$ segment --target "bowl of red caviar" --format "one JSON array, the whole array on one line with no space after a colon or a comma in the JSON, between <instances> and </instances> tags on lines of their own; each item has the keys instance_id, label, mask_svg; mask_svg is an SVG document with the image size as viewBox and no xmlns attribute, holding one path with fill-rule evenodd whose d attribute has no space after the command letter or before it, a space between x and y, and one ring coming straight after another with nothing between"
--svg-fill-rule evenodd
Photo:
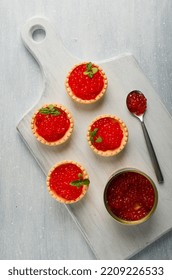
<instances>
[{"instance_id":1,"label":"bowl of red caviar","mask_svg":"<svg viewBox=\"0 0 172 280\"><path fill-rule=\"evenodd\" d=\"M81 63L73 66L71 70L68 73L65 82L66 91L73 100L79 103L88 104L94 103L96 102L103 97L106 91L108 83L106 75L102 68L95 64L91 62L83 62Z\"/></svg>"},{"instance_id":2,"label":"bowl of red caviar","mask_svg":"<svg viewBox=\"0 0 172 280\"><path fill-rule=\"evenodd\" d=\"M128 139L128 130L126 124L118 117L114 115L105 114L97 117L91 122L87 130L87 141L91 149L98 155L108 157L113 156L118 154L123 150L127 143Z\"/></svg>"},{"instance_id":3,"label":"bowl of red caviar","mask_svg":"<svg viewBox=\"0 0 172 280\"><path fill-rule=\"evenodd\" d=\"M67 141L70 137L73 131L74 123L72 115L66 107L60 104L46 104L41 107L42 108L37 109L37 110L32 117L31 123L31 127L33 134L36 138L39 141L43 144L50 146L54 146L59 145Z\"/></svg>"},{"instance_id":4,"label":"bowl of red caviar","mask_svg":"<svg viewBox=\"0 0 172 280\"><path fill-rule=\"evenodd\" d=\"M88 189L90 182L88 174L86 170L80 163L73 161L66 160L57 163L51 168L48 174L47 179L47 184L48 190L51 196L59 202L66 204L71 204L77 202L82 199L85 195Z\"/></svg>"},{"instance_id":5,"label":"bowl of red caviar","mask_svg":"<svg viewBox=\"0 0 172 280\"><path fill-rule=\"evenodd\" d=\"M158 200L158 192L156 187L154 183L150 177L142 171L132 168L127 168L119 170L111 175L105 187L104 194L104 203L107 210L110 215L118 222L122 224L129 225L135 225L140 224L146 221L151 217L155 210L157 206Z\"/></svg>"}]
</instances>

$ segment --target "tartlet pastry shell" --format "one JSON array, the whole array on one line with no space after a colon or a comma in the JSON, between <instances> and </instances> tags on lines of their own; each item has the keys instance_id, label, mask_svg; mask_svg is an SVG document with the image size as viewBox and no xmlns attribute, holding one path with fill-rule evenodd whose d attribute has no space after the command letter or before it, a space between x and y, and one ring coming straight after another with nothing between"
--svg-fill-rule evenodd
<instances>
[{"instance_id":1,"label":"tartlet pastry shell","mask_svg":"<svg viewBox=\"0 0 172 280\"><path fill-rule=\"evenodd\" d=\"M62 203L66 204L70 204L75 203L80 200L84 197L87 191L89 186L85 185L83 185L82 192L80 196L74 200L67 200L63 198L53 191L51 189L49 185L49 181L50 181L51 174L55 168L61 165L70 163L74 164L79 167L82 171L83 180L84 179L89 179L89 177L86 171L81 164L74 161L70 161L66 160L67 161L62 161L54 165L50 170L47 176L47 181L46 179L47 185L47 187L49 192L51 196L59 202Z\"/></svg>"},{"instance_id":2,"label":"tartlet pastry shell","mask_svg":"<svg viewBox=\"0 0 172 280\"><path fill-rule=\"evenodd\" d=\"M126 125L121 119L114 115L103 114L105 115L101 115L94 119L90 124L87 131L87 140L89 145L94 152L99 155L102 156L106 157L113 156L118 154L123 150L127 143L128 139L128 130ZM102 118L106 118L104 117L109 117L114 119L119 122L119 123L124 135L123 136L123 140L122 138L121 144L117 149L104 151L99 150L94 147L90 139L90 135L91 127L95 121L96 121Z\"/></svg>"},{"instance_id":3,"label":"tartlet pastry shell","mask_svg":"<svg viewBox=\"0 0 172 280\"><path fill-rule=\"evenodd\" d=\"M37 130L35 123L35 117L37 113L38 113L41 108L44 108L50 105L51 104L46 104L40 107L34 114L31 121L31 127L33 134L36 138L37 140L43 144L50 146L56 146L62 144L68 140L72 133L74 125L74 121L72 116L68 109L64 106L60 104L50 103L54 106L63 110L67 115L67 116L70 121L70 126L68 130L66 132L64 136L60 139L56 141L52 142L47 141L37 133L36 128Z\"/></svg>"},{"instance_id":4,"label":"tartlet pastry shell","mask_svg":"<svg viewBox=\"0 0 172 280\"><path fill-rule=\"evenodd\" d=\"M68 81L69 83L69 77L71 73L76 67L80 65L90 63L88 62L81 62L83 63L75 64L72 68L68 73L65 82L65 87L68 94L73 100L79 103L87 104L91 104L96 102L103 97L106 91L108 85L108 81L105 73L102 68L97 65L94 62L94 66L98 68L103 78L104 82L104 86L100 93L94 99L86 100L80 98L76 96L70 87Z\"/></svg>"}]
</instances>

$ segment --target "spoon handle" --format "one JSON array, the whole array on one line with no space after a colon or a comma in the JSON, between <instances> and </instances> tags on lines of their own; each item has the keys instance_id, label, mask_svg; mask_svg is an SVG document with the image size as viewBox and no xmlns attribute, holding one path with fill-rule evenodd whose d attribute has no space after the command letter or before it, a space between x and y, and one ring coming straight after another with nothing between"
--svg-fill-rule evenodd
<instances>
[{"instance_id":1,"label":"spoon handle","mask_svg":"<svg viewBox=\"0 0 172 280\"><path fill-rule=\"evenodd\" d=\"M142 120L141 122L142 128L146 142L147 146L152 162L157 178L159 182L159 183L163 183L164 180L163 177L158 161L156 155L150 138L144 122Z\"/></svg>"}]
</instances>

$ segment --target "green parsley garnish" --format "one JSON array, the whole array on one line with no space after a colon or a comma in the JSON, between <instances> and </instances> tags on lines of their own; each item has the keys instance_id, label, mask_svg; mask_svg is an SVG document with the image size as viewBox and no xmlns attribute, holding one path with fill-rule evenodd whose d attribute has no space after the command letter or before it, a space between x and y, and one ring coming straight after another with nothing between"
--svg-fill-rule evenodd
<instances>
[{"instance_id":1,"label":"green parsley garnish","mask_svg":"<svg viewBox=\"0 0 172 280\"><path fill-rule=\"evenodd\" d=\"M75 180L71 182L70 183L71 186L75 186L75 187L79 188L84 185L87 185L88 186L90 182L91 181L87 178L88 179L83 179L82 175L80 172L78 175L79 179L77 180Z\"/></svg>"},{"instance_id":2,"label":"green parsley garnish","mask_svg":"<svg viewBox=\"0 0 172 280\"><path fill-rule=\"evenodd\" d=\"M91 78L95 75L94 74L98 72L98 68L97 67L93 67L91 62L90 62L86 64L86 71L84 71L84 75L86 75L90 78Z\"/></svg>"},{"instance_id":3,"label":"green parsley garnish","mask_svg":"<svg viewBox=\"0 0 172 280\"><path fill-rule=\"evenodd\" d=\"M49 106L41 108L39 111L41 114L46 114L47 116L47 114L56 116L60 115L60 111L55 107L51 104Z\"/></svg>"},{"instance_id":4,"label":"green parsley garnish","mask_svg":"<svg viewBox=\"0 0 172 280\"><path fill-rule=\"evenodd\" d=\"M100 136L94 141L97 143L101 143L102 142L102 138Z\"/></svg>"},{"instance_id":5,"label":"green parsley garnish","mask_svg":"<svg viewBox=\"0 0 172 280\"><path fill-rule=\"evenodd\" d=\"M94 138L96 135L98 131L98 128L96 128L92 131L90 131L90 141L93 143L94 142ZM97 143L101 143L102 141L102 137L98 136L96 140L95 141Z\"/></svg>"},{"instance_id":6,"label":"green parsley garnish","mask_svg":"<svg viewBox=\"0 0 172 280\"><path fill-rule=\"evenodd\" d=\"M98 130L98 128L96 128L92 131L90 131L90 141L93 142L94 141L94 137L95 137Z\"/></svg>"}]
</instances>

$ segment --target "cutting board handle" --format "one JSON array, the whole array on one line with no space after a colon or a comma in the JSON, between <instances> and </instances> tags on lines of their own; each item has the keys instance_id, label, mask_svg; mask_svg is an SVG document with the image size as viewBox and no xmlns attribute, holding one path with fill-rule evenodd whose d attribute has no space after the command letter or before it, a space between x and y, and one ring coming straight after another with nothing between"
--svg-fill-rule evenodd
<instances>
[{"instance_id":1,"label":"cutting board handle","mask_svg":"<svg viewBox=\"0 0 172 280\"><path fill-rule=\"evenodd\" d=\"M47 18L41 17L33 17L26 22L22 29L21 34L22 39L26 47L34 57L37 61L40 66L43 73L46 77L46 81L52 78L52 73L55 69L59 68L59 64L63 69L63 66L67 60L69 65L73 63L74 59L70 53L65 49L59 36L55 31L54 27L51 24ZM33 37L35 30L41 30L44 34L44 38L38 41Z\"/></svg>"}]
</instances>

